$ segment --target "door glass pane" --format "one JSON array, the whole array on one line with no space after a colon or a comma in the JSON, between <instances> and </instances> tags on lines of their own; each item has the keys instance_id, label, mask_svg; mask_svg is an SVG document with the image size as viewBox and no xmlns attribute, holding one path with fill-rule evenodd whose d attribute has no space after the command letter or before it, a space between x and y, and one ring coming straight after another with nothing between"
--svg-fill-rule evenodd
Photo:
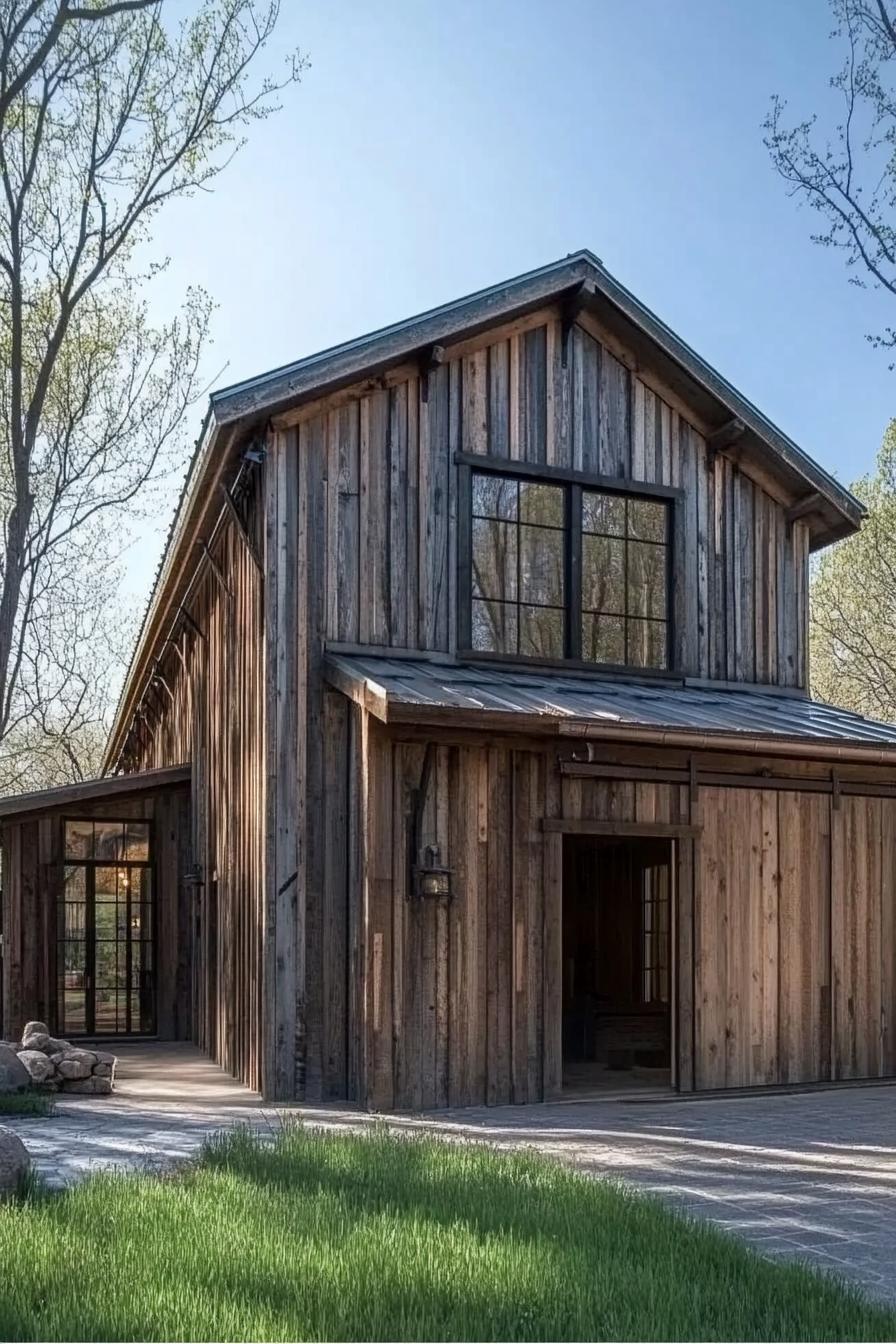
<instances>
[{"instance_id":1,"label":"door glass pane","mask_svg":"<svg viewBox=\"0 0 896 1344\"><path fill-rule=\"evenodd\" d=\"M122 983L125 972L125 946L117 941L98 938L96 944L96 988L116 988Z\"/></svg>"},{"instance_id":2,"label":"door glass pane","mask_svg":"<svg viewBox=\"0 0 896 1344\"><path fill-rule=\"evenodd\" d=\"M93 821L73 821L65 822L65 857L71 859L87 859L93 857Z\"/></svg>"},{"instance_id":3,"label":"door glass pane","mask_svg":"<svg viewBox=\"0 0 896 1344\"><path fill-rule=\"evenodd\" d=\"M119 870L115 867L99 866L94 869L95 890L96 900L100 903L118 900L119 880Z\"/></svg>"},{"instance_id":4,"label":"door glass pane","mask_svg":"<svg viewBox=\"0 0 896 1344\"><path fill-rule=\"evenodd\" d=\"M120 1030L118 1023L118 996L114 988L102 988L97 986L95 990L95 1029L98 1034L113 1034Z\"/></svg>"},{"instance_id":5,"label":"door glass pane","mask_svg":"<svg viewBox=\"0 0 896 1344\"><path fill-rule=\"evenodd\" d=\"M114 864L67 864L58 912L58 997L60 1029L67 1034L149 1032L154 1028L153 931L151 869L122 860ZM137 831L127 842L148 854L148 832ZM118 829L122 838L126 834L123 823Z\"/></svg>"},{"instance_id":6,"label":"door glass pane","mask_svg":"<svg viewBox=\"0 0 896 1344\"><path fill-rule=\"evenodd\" d=\"M127 822L125 828L125 857L130 861L149 861L149 824L142 822Z\"/></svg>"},{"instance_id":7,"label":"door glass pane","mask_svg":"<svg viewBox=\"0 0 896 1344\"><path fill-rule=\"evenodd\" d=\"M86 1030L85 1001L85 992L81 990L65 990L63 1002L63 1019L61 1028L66 1035L83 1034Z\"/></svg>"},{"instance_id":8,"label":"door glass pane","mask_svg":"<svg viewBox=\"0 0 896 1344\"><path fill-rule=\"evenodd\" d=\"M101 860L116 860L122 858L124 854L124 827L122 822L95 821L94 826L94 858Z\"/></svg>"}]
</instances>

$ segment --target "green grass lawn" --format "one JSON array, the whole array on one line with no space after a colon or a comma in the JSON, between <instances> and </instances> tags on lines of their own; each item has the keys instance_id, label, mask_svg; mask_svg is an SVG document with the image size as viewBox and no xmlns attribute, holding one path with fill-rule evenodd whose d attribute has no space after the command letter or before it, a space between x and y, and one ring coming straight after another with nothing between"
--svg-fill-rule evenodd
<instances>
[{"instance_id":1,"label":"green grass lawn","mask_svg":"<svg viewBox=\"0 0 896 1344\"><path fill-rule=\"evenodd\" d=\"M4 1115L30 1115L45 1116L51 1114L54 1108L54 1099L51 1094L31 1092L0 1094L0 1121Z\"/></svg>"},{"instance_id":2,"label":"green grass lawn","mask_svg":"<svg viewBox=\"0 0 896 1344\"><path fill-rule=\"evenodd\" d=\"M241 1131L214 1142L198 1165L175 1178L101 1176L58 1196L36 1193L0 1209L0 1340L529 1339L839 1340L896 1338L896 1314L876 1308L800 1267L766 1263L723 1235L678 1219L658 1204L536 1158L500 1155L485 1148L388 1137L327 1136L295 1126L265 1146Z\"/></svg>"}]
</instances>

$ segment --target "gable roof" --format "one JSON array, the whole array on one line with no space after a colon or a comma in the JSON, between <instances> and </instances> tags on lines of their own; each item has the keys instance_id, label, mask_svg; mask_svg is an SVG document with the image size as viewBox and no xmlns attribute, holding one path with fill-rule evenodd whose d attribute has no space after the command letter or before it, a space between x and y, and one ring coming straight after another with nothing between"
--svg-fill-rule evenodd
<instances>
[{"instance_id":1,"label":"gable roof","mask_svg":"<svg viewBox=\"0 0 896 1344\"><path fill-rule=\"evenodd\" d=\"M123 727L130 718L152 666L153 656L185 592L196 558L194 542L215 524L221 512L219 489L241 445L286 410L376 376L413 357L422 357L436 345L448 346L553 303L569 301L571 313L592 310L639 362L649 366L710 425L717 427L722 442L736 436L738 453L755 460L793 496L797 512L808 521L813 549L856 531L865 513L862 504L777 427L610 274L592 252L583 249L546 266L390 326L213 393L169 535L121 695L107 750L106 768L117 760Z\"/></svg>"},{"instance_id":2,"label":"gable roof","mask_svg":"<svg viewBox=\"0 0 896 1344\"><path fill-rule=\"evenodd\" d=\"M865 511L861 503L614 277L591 251L584 249L551 264L379 330L215 392L209 402L217 425L248 424L271 418L302 401L330 393L366 377L372 377L430 346L465 339L568 295L581 310L594 309L638 358L643 356L672 387L721 430L738 421L738 436L746 438L745 449L756 451L773 468L782 469L819 497L815 507L831 506L831 531L846 535L858 528Z\"/></svg>"}]
</instances>

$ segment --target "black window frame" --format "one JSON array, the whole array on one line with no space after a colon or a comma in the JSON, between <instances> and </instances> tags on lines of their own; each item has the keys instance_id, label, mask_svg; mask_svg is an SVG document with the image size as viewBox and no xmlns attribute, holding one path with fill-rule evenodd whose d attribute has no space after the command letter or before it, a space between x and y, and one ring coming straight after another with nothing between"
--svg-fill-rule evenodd
<instances>
[{"instance_id":1,"label":"black window frame","mask_svg":"<svg viewBox=\"0 0 896 1344\"><path fill-rule=\"evenodd\" d=\"M676 616L680 583L676 559L684 492L678 487L607 477L577 470L475 454L457 453L454 460L458 469L457 646L458 655L470 660L555 667L660 679L678 676ZM525 654L473 649L472 638L473 584L472 577L472 477L474 472L564 487L565 528L564 609L565 657L554 659ZM582 492L589 490L623 497L666 502L666 665L662 668L590 661L582 658Z\"/></svg>"},{"instance_id":2,"label":"black window frame","mask_svg":"<svg viewBox=\"0 0 896 1344\"><path fill-rule=\"evenodd\" d=\"M85 945L85 974L89 974L93 982L86 992L96 995L95 873L97 868L140 868L149 874L151 898L150 903L152 963L151 1023L146 1031L103 1032L96 1029L94 1000L92 1011L93 1019L88 1023L85 1004L85 1030L78 1032L69 1032L73 1039L115 1039L121 1037L149 1038L155 1034L158 1024L159 889L156 856L156 826L153 818L66 813L61 816L61 845L63 881L56 894L56 936L54 943L55 1018L57 1026L64 1020L64 1003L60 996L60 948L67 941L83 941ZM68 857L65 832L69 823L114 825L122 827L123 835L128 825L146 826L148 858L144 859L97 857ZM65 875L68 868L80 868L85 871L87 908L84 940L65 939ZM130 993L132 987L127 984L126 1027L131 1019ZM126 978L130 981L130 938L126 952L127 963Z\"/></svg>"}]
</instances>

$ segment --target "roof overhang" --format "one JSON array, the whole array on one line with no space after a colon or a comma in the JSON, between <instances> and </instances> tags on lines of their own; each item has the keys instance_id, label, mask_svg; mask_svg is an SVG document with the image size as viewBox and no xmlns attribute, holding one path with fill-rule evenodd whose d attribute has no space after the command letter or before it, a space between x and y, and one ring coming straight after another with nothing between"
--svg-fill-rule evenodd
<instances>
[{"instance_id":1,"label":"roof overhang","mask_svg":"<svg viewBox=\"0 0 896 1344\"><path fill-rule=\"evenodd\" d=\"M113 769L160 643L169 630L197 563L195 540L207 536L221 514L220 488L250 436L266 431L271 420L302 405L378 377L408 361L420 361L435 345L450 346L555 303L565 304L570 314L586 323L590 313L632 353L636 367L649 368L695 410L718 447L745 462L754 458L808 528L813 550L857 531L864 514L864 506L606 271L593 252L582 250L547 266L391 326L214 393L188 474L124 685L103 768Z\"/></svg>"},{"instance_id":2,"label":"roof overhang","mask_svg":"<svg viewBox=\"0 0 896 1344\"><path fill-rule=\"evenodd\" d=\"M396 659L330 654L325 658L324 673L328 683L387 725L435 728L467 728L486 733L501 732L597 742L814 759L832 764L847 763L896 767L896 726L879 723L808 699L751 686L741 690L698 687L677 679L658 683L609 681L599 676L464 664L446 660Z\"/></svg>"},{"instance_id":3,"label":"roof overhang","mask_svg":"<svg viewBox=\"0 0 896 1344\"><path fill-rule=\"evenodd\" d=\"M107 798L113 803L125 796L189 785L191 778L191 767L186 764L125 775L106 777L82 781L53 788L0 798L0 825L12 819L21 820L31 814L40 814L64 808L71 808L86 803L95 804Z\"/></svg>"}]
</instances>

